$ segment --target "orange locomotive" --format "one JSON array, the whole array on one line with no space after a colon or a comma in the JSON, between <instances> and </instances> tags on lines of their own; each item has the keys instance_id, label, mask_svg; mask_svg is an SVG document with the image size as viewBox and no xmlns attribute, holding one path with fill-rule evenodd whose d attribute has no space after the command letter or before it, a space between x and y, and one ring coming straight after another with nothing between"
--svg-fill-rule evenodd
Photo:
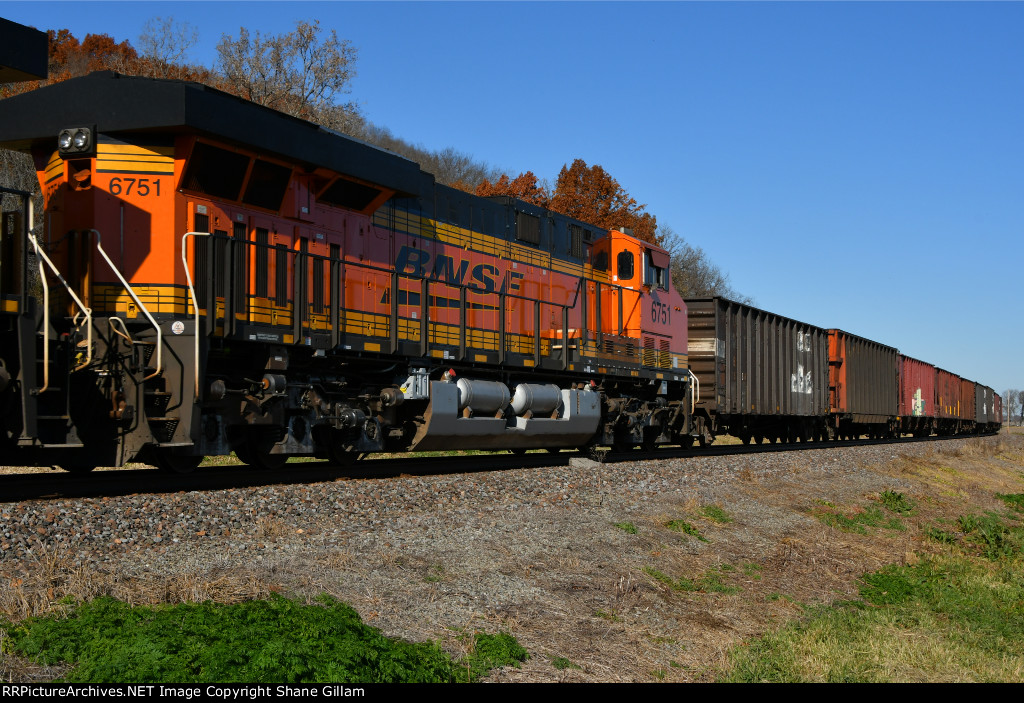
<instances>
[{"instance_id":1,"label":"orange locomotive","mask_svg":"<svg viewBox=\"0 0 1024 703\"><path fill-rule=\"evenodd\" d=\"M300 455L328 456L339 463L380 450L507 449L689 444L692 407L685 304L669 283L669 254L622 231L606 231L511 198L480 198L442 186L405 158L197 84L99 73L0 101L0 146L28 151L35 159L46 204L41 219L27 206L5 215L0 272L0 441L21 456L8 462L56 464L73 471L140 460L174 471L192 471L204 456L235 451L247 464L270 469ZM38 276L28 270L30 251L38 262Z\"/></svg>"}]
</instances>

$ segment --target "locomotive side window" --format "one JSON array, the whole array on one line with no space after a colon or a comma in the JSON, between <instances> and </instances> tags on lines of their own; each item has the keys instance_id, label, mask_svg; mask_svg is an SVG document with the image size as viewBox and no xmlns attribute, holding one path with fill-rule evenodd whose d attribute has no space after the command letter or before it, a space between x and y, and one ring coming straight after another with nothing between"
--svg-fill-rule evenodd
<instances>
[{"instance_id":1,"label":"locomotive side window","mask_svg":"<svg viewBox=\"0 0 1024 703\"><path fill-rule=\"evenodd\" d=\"M634 256L632 251L621 251L617 257L617 276L619 280L626 281L631 280L634 275Z\"/></svg>"},{"instance_id":2,"label":"locomotive side window","mask_svg":"<svg viewBox=\"0 0 1024 703\"><path fill-rule=\"evenodd\" d=\"M516 212L516 239L520 241L536 245L540 245L540 218L523 212Z\"/></svg>"},{"instance_id":3,"label":"locomotive side window","mask_svg":"<svg viewBox=\"0 0 1024 703\"><path fill-rule=\"evenodd\" d=\"M274 163L256 159L242 199L245 203L270 210L279 210L291 177L291 169Z\"/></svg>"},{"instance_id":4,"label":"locomotive side window","mask_svg":"<svg viewBox=\"0 0 1024 703\"><path fill-rule=\"evenodd\" d=\"M269 231L264 228L257 228L255 238L255 296L263 298L268 297L269 269Z\"/></svg>"},{"instance_id":5,"label":"locomotive side window","mask_svg":"<svg viewBox=\"0 0 1024 703\"><path fill-rule=\"evenodd\" d=\"M646 267L644 283L662 290L668 290L668 264L667 257L659 253L648 251L646 257Z\"/></svg>"},{"instance_id":6,"label":"locomotive side window","mask_svg":"<svg viewBox=\"0 0 1024 703\"><path fill-rule=\"evenodd\" d=\"M339 178L317 197L317 201L358 211L362 211L372 203L381 193L379 189Z\"/></svg>"},{"instance_id":7,"label":"locomotive side window","mask_svg":"<svg viewBox=\"0 0 1024 703\"><path fill-rule=\"evenodd\" d=\"M237 200L243 183L250 159L246 156L197 141L192 152L184 178L184 188L216 197Z\"/></svg>"},{"instance_id":8,"label":"locomotive side window","mask_svg":"<svg viewBox=\"0 0 1024 703\"><path fill-rule=\"evenodd\" d=\"M609 259L607 251L602 250L600 251L596 251L593 258L593 269L601 271L608 271L609 267Z\"/></svg>"}]
</instances>

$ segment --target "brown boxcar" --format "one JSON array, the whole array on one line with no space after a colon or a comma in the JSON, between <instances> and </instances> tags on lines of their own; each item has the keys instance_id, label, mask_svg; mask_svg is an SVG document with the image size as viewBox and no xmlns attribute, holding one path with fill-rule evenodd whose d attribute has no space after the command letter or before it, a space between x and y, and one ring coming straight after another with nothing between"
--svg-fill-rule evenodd
<instances>
[{"instance_id":1,"label":"brown boxcar","mask_svg":"<svg viewBox=\"0 0 1024 703\"><path fill-rule=\"evenodd\" d=\"M856 437L865 434L872 436L885 436L894 434L897 430L896 423L899 388L898 351L894 348L831 328L828 332L829 346L829 391L832 416L831 420L838 435L844 438Z\"/></svg>"},{"instance_id":2,"label":"brown boxcar","mask_svg":"<svg viewBox=\"0 0 1024 703\"><path fill-rule=\"evenodd\" d=\"M967 379L960 378L961 390L961 397L960 412L958 416L960 421L958 432L968 432L973 431L976 419L975 409L976 403L975 389L977 384Z\"/></svg>"},{"instance_id":3,"label":"brown boxcar","mask_svg":"<svg viewBox=\"0 0 1024 703\"><path fill-rule=\"evenodd\" d=\"M993 397L994 413L994 418L995 427L990 429L998 430L1003 420L1002 413L1002 400L1000 395L994 393Z\"/></svg>"},{"instance_id":4,"label":"brown boxcar","mask_svg":"<svg viewBox=\"0 0 1024 703\"><path fill-rule=\"evenodd\" d=\"M900 370L900 389L898 410L901 433L913 434L915 436L928 436L934 428L934 421L936 416L935 397L936 369L933 365L901 354L899 358Z\"/></svg>"},{"instance_id":5,"label":"brown boxcar","mask_svg":"<svg viewBox=\"0 0 1024 703\"><path fill-rule=\"evenodd\" d=\"M819 438L825 433L825 418L828 411L828 339L826 330L719 297L686 300L688 315L690 368L699 380L699 400L695 414L699 431L702 423L710 433L729 432L745 441L778 438L784 440Z\"/></svg>"}]
</instances>

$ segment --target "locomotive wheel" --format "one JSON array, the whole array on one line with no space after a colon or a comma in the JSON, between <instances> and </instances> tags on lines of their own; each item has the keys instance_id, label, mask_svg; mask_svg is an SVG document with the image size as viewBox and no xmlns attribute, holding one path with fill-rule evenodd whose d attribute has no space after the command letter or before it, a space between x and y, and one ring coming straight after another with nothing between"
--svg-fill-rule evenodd
<instances>
[{"instance_id":1,"label":"locomotive wheel","mask_svg":"<svg viewBox=\"0 0 1024 703\"><path fill-rule=\"evenodd\" d=\"M164 449L157 448L152 451L154 460L158 468L165 473L178 474L187 474L193 472L199 465L204 457L197 456L177 454L172 451Z\"/></svg>"},{"instance_id":2,"label":"locomotive wheel","mask_svg":"<svg viewBox=\"0 0 1024 703\"><path fill-rule=\"evenodd\" d=\"M763 441L763 437L759 434L754 434L752 438L754 443L760 445Z\"/></svg>"},{"instance_id":3,"label":"locomotive wheel","mask_svg":"<svg viewBox=\"0 0 1024 703\"><path fill-rule=\"evenodd\" d=\"M511 448L507 451L516 456L521 456L526 454L527 450L524 448Z\"/></svg>"},{"instance_id":4,"label":"locomotive wheel","mask_svg":"<svg viewBox=\"0 0 1024 703\"><path fill-rule=\"evenodd\" d=\"M327 442L327 452L328 458L332 464L344 468L352 466L358 459L360 454L352 448L350 444L346 442L342 431L332 430L330 437Z\"/></svg>"},{"instance_id":5,"label":"locomotive wheel","mask_svg":"<svg viewBox=\"0 0 1024 703\"><path fill-rule=\"evenodd\" d=\"M236 455L244 463L256 469L269 471L278 470L286 464L288 459L287 455L270 453L275 441L258 431L250 431L244 441L235 448Z\"/></svg>"}]
</instances>

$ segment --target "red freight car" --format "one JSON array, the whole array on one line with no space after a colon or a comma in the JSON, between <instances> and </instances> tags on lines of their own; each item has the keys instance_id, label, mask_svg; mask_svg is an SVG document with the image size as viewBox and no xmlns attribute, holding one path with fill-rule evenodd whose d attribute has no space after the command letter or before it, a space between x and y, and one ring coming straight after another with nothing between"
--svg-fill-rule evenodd
<instances>
[{"instance_id":1,"label":"red freight car","mask_svg":"<svg viewBox=\"0 0 1024 703\"><path fill-rule=\"evenodd\" d=\"M900 370L900 387L898 412L901 434L912 434L917 437L930 435L934 428L936 413L935 397L936 369L933 365L901 354L899 358Z\"/></svg>"},{"instance_id":2,"label":"red freight car","mask_svg":"<svg viewBox=\"0 0 1024 703\"><path fill-rule=\"evenodd\" d=\"M936 432L941 435L951 434L956 431L960 410L960 378L953 373L937 368L936 373L935 401L936 411Z\"/></svg>"}]
</instances>

